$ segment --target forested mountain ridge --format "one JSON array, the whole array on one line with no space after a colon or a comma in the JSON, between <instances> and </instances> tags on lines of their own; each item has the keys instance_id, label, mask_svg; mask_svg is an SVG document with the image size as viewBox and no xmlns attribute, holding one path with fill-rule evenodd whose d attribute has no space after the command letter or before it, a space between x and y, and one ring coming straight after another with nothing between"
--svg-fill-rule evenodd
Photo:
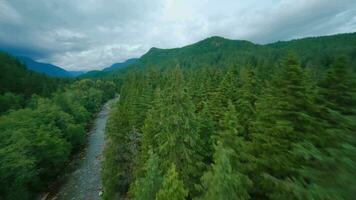
<instances>
[{"instance_id":1,"label":"forested mountain ridge","mask_svg":"<svg viewBox=\"0 0 356 200\"><path fill-rule=\"evenodd\" d=\"M77 74L81 74L84 72L77 72L79 71L74 72L68 71L60 67L53 65L53 64L38 62L30 58L26 57L18 57L19 60L29 69L38 73L46 74L47 75L53 77L75 77L79 75Z\"/></svg>"},{"instance_id":2,"label":"forested mountain ridge","mask_svg":"<svg viewBox=\"0 0 356 200\"><path fill-rule=\"evenodd\" d=\"M4 52L0 52L0 113L1 113L11 108L21 108L32 95L48 96L57 90L69 83L73 81L69 79L49 77L49 76L32 71L26 68L24 64L16 58Z\"/></svg>"},{"instance_id":3,"label":"forested mountain ridge","mask_svg":"<svg viewBox=\"0 0 356 200\"><path fill-rule=\"evenodd\" d=\"M338 35L311 37L287 41L281 41L263 45L243 40L232 40L216 36L211 37L190 45L179 48L167 49L160 49L153 46L149 51L139 58L137 62L128 68L140 69L150 67L161 69L178 65L184 68L196 68L210 66L223 67L237 65L246 65L264 68L269 68L275 61L284 57L290 52L296 52L300 57L302 68L307 66L318 69L316 73L320 73L330 66L333 61L335 55L345 55L348 59L348 65L354 72L356 69L356 51L355 49L356 33L347 33ZM92 77L98 78L102 77L112 79L122 79L122 75L131 69L126 68L117 70L107 73L93 73ZM267 69L264 73L269 73Z\"/></svg>"},{"instance_id":4,"label":"forested mountain ridge","mask_svg":"<svg viewBox=\"0 0 356 200\"><path fill-rule=\"evenodd\" d=\"M95 70L89 71L79 76L79 78L99 78L107 75L114 71L122 70L123 69L130 66L131 65L135 64L138 60L137 58L132 58L120 63L115 63L113 64L109 67L107 67L102 70Z\"/></svg>"},{"instance_id":5,"label":"forested mountain ridge","mask_svg":"<svg viewBox=\"0 0 356 200\"><path fill-rule=\"evenodd\" d=\"M194 56L195 59L205 59L206 56L214 56L209 60L212 62L219 62L219 60L234 59L230 56L234 56L242 62L251 62L248 64L257 64L255 62L268 59L272 56L278 59L286 55L289 51L293 51L299 54L302 60L302 64L308 64L305 62L309 61L313 63L318 62L312 59L313 56L325 56L333 54L344 55L350 56L350 62L354 63L356 59L355 44L356 46L356 33L348 33L329 36L312 37L281 42L277 42L265 45L254 44L252 42L240 40L231 40L216 36L208 38L197 43L180 48L172 49L165 49L151 48L146 54L142 56L140 61L144 64L161 63L174 60L177 62L183 62Z\"/></svg>"},{"instance_id":6,"label":"forested mountain ridge","mask_svg":"<svg viewBox=\"0 0 356 200\"><path fill-rule=\"evenodd\" d=\"M355 71L356 33L303 39L266 45L258 45L244 41L231 41L216 36L186 47L166 50L153 48L131 67L111 74L111 78L121 78L121 97L110 117L107 127L107 141L103 173L104 199L180 199L208 200L263 199L279 200L290 199L328 199L351 200L355 197L356 173L356 123L356 92Z\"/></svg>"},{"instance_id":7,"label":"forested mountain ridge","mask_svg":"<svg viewBox=\"0 0 356 200\"><path fill-rule=\"evenodd\" d=\"M110 67L107 67L102 70L103 71L111 71L126 67L133 64L137 62L138 59L136 58L132 58L130 59L129 59L123 62L117 63L112 64Z\"/></svg>"}]
</instances>

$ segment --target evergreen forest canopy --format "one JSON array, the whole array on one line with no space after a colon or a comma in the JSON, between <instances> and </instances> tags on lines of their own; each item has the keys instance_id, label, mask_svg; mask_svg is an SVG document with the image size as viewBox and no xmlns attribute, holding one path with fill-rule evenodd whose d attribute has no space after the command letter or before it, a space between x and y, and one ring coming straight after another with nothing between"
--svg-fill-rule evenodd
<instances>
[{"instance_id":1,"label":"evergreen forest canopy","mask_svg":"<svg viewBox=\"0 0 356 200\"><path fill-rule=\"evenodd\" d=\"M0 183L0 199L35 199L37 194L45 190L52 181L56 180L58 176L64 169L65 165L69 160L71 154L76 152L86 143L86 133L92 118L104 102L113 97L116 92L116 86L113 82L98 80L78 80L53 78L27 70L18 60L5 53L0 53L0 66L1 70L0 79Z\"/></svg>"},{"instance_id":2,"label":"evergreen forest canopy","mask_svg":"<svg viewBox=\"0 0 356 200\"><path fill-rule=\"evenodd\" d=\"M0 54L0 173L0 199L32 199L60 174L72 153L76 152L85 144L86 130L93 116L104 102L120 90L120 101L114 105L106 128L107 139L102 174L104 188L103 199L140 199L144 200L191 199L225 200L236 199L351 199L356 195L356 87L355 83L356 59L356 33L309 38L263 45L254 44L250 42L213 37L182 48L170 49L153 48L134 63L126 67L108 72L96 72L86 77L94 78L78 80L72 79L52 78L29 71L19 61L4 53Z\"/></svg>"},{"instance_id":3,"label":"evergreen forest canopy","mask_svg":"<svg viewBox=\"0 0 356 200\"><path fill-rule=\"evenodd\" d=\"M356 68L356 33L321 37L309 38L265 45L257 45L247 41L235 41L217 37L213 37L183 48L165 50L153 48L136 63L129 68L103 75L104 78L115 78L121 86L121 97L111 114L107 127L107 142L103 173L104 199L183 199L222 199L226 200L241 199L353 199L356 194L356 98L355 72Z\"/></svg>"}]
</instances>

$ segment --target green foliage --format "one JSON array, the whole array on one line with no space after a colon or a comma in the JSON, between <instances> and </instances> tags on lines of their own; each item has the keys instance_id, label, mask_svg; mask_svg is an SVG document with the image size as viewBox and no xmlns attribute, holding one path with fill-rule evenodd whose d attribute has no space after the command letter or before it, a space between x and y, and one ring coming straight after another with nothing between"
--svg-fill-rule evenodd
<instances>
[{"instance_id":1,"label":"green foliage","mask_svg":"<svg viewBox=\"0 0 356 200\"><path fill-rule=\"evenodd\" d=\"M0 113L2 113L8 110L13 109L17 109L21 108L24 102L23 98L21 95L17 95L13 93L9 92L7 92L2 95L0 95Z\"/></svg>"},{"instance_id":2,"label":"green foliage","mask_svg":"<svg viewBox=\"0 0 356 200\"><path fill-rule=\"evenodd\" d=\"M256 45L246 41L233 41L218 37L213 37L186 47L166 50L153 48L128 69L112 72L109 77L119 80L121 88L121 98L111 115L107 128L108 143L106 147L103 173L104 199L136 198L141 199L247 199L352 199L355 195L356 144L355 131L355 88L354 75L356 59L355 39L356 33L333 36L303 39L264 45ZM346 58L337 58L340 53L345 54ZM165 175L161 183L161 173Z\"/></svg>"},{"instance_id":3,"label":"green foliage","mask_svg":"<svg viewBox=\"0 0 356 200\"><path fill-rule=\"evenodd\" d=\"M248 192L248 188L251 187L252 182L248 178L247 176L237 172L237 170L233 168L231 160L231 156L235 153L229 149L224 148L223 143L219 142L215 149L214 158L214 162L211 167L204 175L202 178L203 191L203 195L201 199L211 200L222 199L226 200L245 199L250 199Z\"/></svg>"},{"instance_id":4,"label":"green foliage","mask_svg":"<svg viewBox=\"0 0 356 200\"><path fill-rule=\"evenodd\" d=\"M15 58L6 53L0 51L0 72L1 70L0 79L0 114L10 109L15 109L22 108L26 102L33 94L37 94L43 96L47 96L56 91L74 80L69 79L59 78L54 78L28 70L22 63Z\"/></svg>"},{"instance_id":5,"label":"green foliage","mask_svg":"<svg viewBox=\"0 0 356 200\"><path fill-rule=\"evenodd\" d=\"M255 179L262 191L257 191L266 194L271 198L284 199L291 195L286 190L287 184L283 182L287 180L291 177L298 176L295 168L301 166L296 157L291 153L293 146L304 140L315 137L319 130L318 123L312 116L313 110L313 105L312 98L307 92L304 76L297 59L293 54L283 61L280 69L273 79L257 104L257 115L254 130L252 137L254 153L257 159L257 163L259 174L256 175Z\"/></svg>"},{"instance_id":6,"label":"green foliage","mask_svg":"<svg viewBox=\"0 0 356 200\"><path fill-rule=\"evenodd\" d=\"M184 185L182 180L180 180L178 172L176 171L175 164L172 164L168 171L164 176L161 189L157 192L156 200L165 200L169 199L174 200L185 200L188 194L188 192Z\"/></svg>"},{"instance_id":7,"label":"green foliage","mask_svg":"<svg viewBox=\"0 0 356 200\"><path fill-rule=\"evenodd\" d=\"M168 74L168 79L166 89L160 93L158 92L152 109L148 113L143 130L143 134L148 136L144 138L143 145L152 148L155 153L161 158L165 158L161 161L163 169L168 169L173 162L176 166L178 172L182 174L182 178L186 184L192 187L194 182L194 178L199 175L201 157L194 152L201 150L200 149L199 136L196 116L194 112L195 108L190 98L183 85L183 75L178 67Z\"/></svg>"},{"instance_id":8,"label":"green foliage","mask_svg":"<svg viewBox=\"0 0 356 200\"><path fill-rule=\"evenodd\" d=\"M238 87L238 98L236 102L236 108L238 108L237 112L237 120L239 125L238 130L240 135L241 135L246 139L250 139L253 123L255 120L256 109L255 106L259 93L258 83L257 82L254 71L250 69L242 69L240 73L240 87Z\"/></svg>"},{"instance_id":9,"label":"green foliage","mask_svg":"<svg viewBox=\"0 0 356 200\"><path fill-rule=\"evenodd\" d=\"M156 196L156 194L159 190L161 186L163 177L162 176L161 171L159 167L159 160L157 156L151 152L149 158L146 163L144 168L145 172L144 177L142 178L137 179L133 186L132 192L134 198L132 199L141 200L154 200Z\"/></svg>"},{"instance_id":10,"label":"green foliage","mask_svg":"<svg viewBox=\"0 0 356 200\"><path fill-rule=\"evenodd\" d=\"M35 198L35 194L46 188L48 184L56 178L63 168L72 153L85 143L85 128L88 124L90 119L90 114L94 114L102 103L114 95L114 91L108 87L108 91L104 97L105 91L102 82L82 80L77 82L61 91L56 92L51 98L46 98L38 96L33 96L29 101L28 107L23 109L11 110L0 117L0 199L31 199ZM83 94L81 86L85 84L90 92ZM16 95L5 93L4 97L16 99ZM86 108L81 104L89 105L88 101L92 101L94 98L96 101ZM112 85L110 82L106 85ZM88 111L89 108L93 110Z\"/></svg>"}]
</instances>

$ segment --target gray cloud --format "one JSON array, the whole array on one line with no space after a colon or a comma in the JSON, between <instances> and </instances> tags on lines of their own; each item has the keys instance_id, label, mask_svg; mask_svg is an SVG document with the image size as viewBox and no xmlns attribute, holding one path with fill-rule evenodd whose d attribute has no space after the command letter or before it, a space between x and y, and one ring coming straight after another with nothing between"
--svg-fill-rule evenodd
<instances>
[{"instance_id":1,"label":"gray cloud","mask_svg":"<svg viewBox=\"0 0 356 200\"><path fill-rule=\"evenodd\" d=\"M255 0L198 0L194 1L188 0L47 0L28 1L24 0L0 0L0 48L5 49L17 54L29 56L41 61L50 62L71 70L83 70L98 69L132 57L139 57L153 46L164 48L169 48L183 46L213 35L218 35L234 39L246 39L259 43L264 43L308 36L333 34L343 32L356 32L356 0L336 0L332 1L322 0L267 0L263 1Z\"/></svg>"}]
</instances>

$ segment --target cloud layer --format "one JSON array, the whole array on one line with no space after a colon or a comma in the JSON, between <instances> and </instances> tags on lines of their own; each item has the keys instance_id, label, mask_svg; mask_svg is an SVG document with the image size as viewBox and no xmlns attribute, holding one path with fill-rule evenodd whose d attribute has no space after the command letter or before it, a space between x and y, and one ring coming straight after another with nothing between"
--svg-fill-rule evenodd
<instances>
[{"instance_id":1,"label":"cloud layer","mask_svg":"<svg viewBox=\"0 0 356 200\"><path fill-rule=\"evenodd\" d=\"M332 1L320 0L219 0L79 0L38 0L34 1L16 0L0 0L0 48L7 50L18 55L25 55L41 61L49 62L63 67L70 70L86 70L99 69L133 57L139 57L151 47L168 48L183 46L213 35L218 35L234 39L246 39L258 43L267 43L275 41L317 35L325 35L344 32L356 32L356 0L336 0Z\"/></svg>"}]
</instances>

